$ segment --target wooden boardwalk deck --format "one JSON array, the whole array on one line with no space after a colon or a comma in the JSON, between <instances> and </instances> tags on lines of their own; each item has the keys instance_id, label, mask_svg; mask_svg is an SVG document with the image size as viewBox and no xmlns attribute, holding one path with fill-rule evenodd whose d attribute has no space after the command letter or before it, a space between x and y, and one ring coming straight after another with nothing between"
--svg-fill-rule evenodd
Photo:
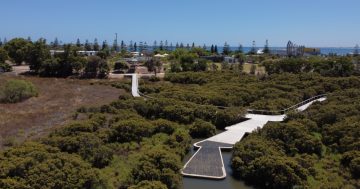
<instances>
[{"instance_id":1,"label":"wooden boardwalk deck","mask_svg":"<svg viewBox=\"0 0 360 189\"><path fill-rule=\"evenodd\" d=\"M246 117L250 119L226 128L225 127L226 131L201 141L194 144L195 147L199 147L198 151L191 157L182 170L182 174L185 176L199 177L211 179L224 179L226 176L226 174L221 153L221 149L232 149L233 145L237 142L241 140L244 135L251 132L257 128L261 128L269 121L283 121L286 115L271 115L251 114L247 114ZM313 102L318 101L322 101L326 99L326 97L322 97L308 102L296 108L298 111L302 111L309 107Z\"/></svg>"},{"instance_id":2,"label":"wooden boardwalk deck","mask_svg":"<svg viewBox=\"0 0 360 189\"><path fill-rule=\"evenodd\" d=\"M229 148L231 149L233 145L231 144L222 143L210 141L204 141L196 144L196 147L199 147L198 151L194 154L184 167L181 173L186 176L199 177L209 178L216 179L224 179L226 176L226 174L221 153L221 148Z\"/></svg>"}]
</instances>

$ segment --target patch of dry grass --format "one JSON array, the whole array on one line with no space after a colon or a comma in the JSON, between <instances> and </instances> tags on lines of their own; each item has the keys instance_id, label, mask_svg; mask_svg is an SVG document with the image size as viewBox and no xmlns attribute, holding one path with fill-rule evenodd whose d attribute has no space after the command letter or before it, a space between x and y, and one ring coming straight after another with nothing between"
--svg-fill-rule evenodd
<instances>
[{"instance_id":1,"label":"patch of dry grass","mask_svg":"<svg viewBox=\"0 0 360 189\"><path fill-rule=\"evenodd\" d=\"M6 80L16 78L31 81L38 89L39 93L38 97L34 97L19 103L11 104L0 104L0 148L2 147L4 142L15 137L17 141L26 139L27 137L35 138L46 134L55 127L65 124L71 117L76 110L78 108L82 106L97 106L110 103L112 101L117 99L120 94L125 91L105 85L90 85L92 81L88 80L49 78L45 78L18 76L12 76L0 75L0 84L5 82ZM24 132L20 136L19 132Z\"/></svg>"}]
</instances>

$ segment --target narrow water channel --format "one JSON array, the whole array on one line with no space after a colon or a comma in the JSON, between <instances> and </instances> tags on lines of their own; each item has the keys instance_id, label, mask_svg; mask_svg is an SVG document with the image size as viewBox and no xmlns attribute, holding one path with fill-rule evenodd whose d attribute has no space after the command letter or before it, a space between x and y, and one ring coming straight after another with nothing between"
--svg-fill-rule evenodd
<instances>
[{"instance_id":1,"label":"narrow water channel","mask_svg":"<svg viewBox=\"0 0 360 189\"><path fill-rule=\"evenodd\" d=\"M254 189L254 187L245 184L245 182L241 180L235 179L235 178L230 175L232 175L232 171L230 165L230 163L232 152L224 152L223 150L222 154L226 171L227 176L225 179L221 180L214 180L198 178L187 177L183 177L183 189ZM183 164L185 164L187 161L196 151L192 148L191 152L184 158L184 160Z\"/></svg>"}]
</instances>

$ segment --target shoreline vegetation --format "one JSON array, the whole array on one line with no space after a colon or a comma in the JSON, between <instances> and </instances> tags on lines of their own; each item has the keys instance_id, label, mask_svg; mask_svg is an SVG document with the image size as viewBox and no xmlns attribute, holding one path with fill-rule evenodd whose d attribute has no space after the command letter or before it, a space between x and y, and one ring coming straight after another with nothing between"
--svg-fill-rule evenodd
<instances>
[{"instance_id":1,"label":"shoreline vegetation","mask_svg":"<svg viewBox=\"0 0 360 189\"><path fill-rule=\"evenodd\" d=\"M92 86L108 86L126 90L117 95L118 99L103 105L87 105L79 107L63 126L58 127L47 135L35 140L29 140L6 148L0 154L0 188L168 188L173 189L181 187L181 174L182 160L189 151L192 139L213 136L217 130L222 130L227 126L243 121L246 108L272 110L282 109L313 96L321 94L329 94L326 101L314 104L305 112L293 112L289 114L287 120L281 123L268 123L264 128L252 133L235 145L231 163L235 176L262 188L291 188L295 187L314 188L337 188L345 186L349 188L359 188L360 164L359 143L359 106L360 86L359 57L351 56L315 57L279 57L266 54L260 56L238 52L223 52L238 58L238 63L215 62L204 59L202 55L211 55L216 53L195 47L190 49L180 48L171 52L159 48L156 53L169 53L168 57L140 62L149 72L166 72L164 79L152 78L140 80L140 92L153 98L149 99L133 98L129 92L131 84L127 81L99 79ZM29 66L33 77L42 77L46 80L50 77L74 77L78 80L92 78L105 78L115 67L125 73L130 69L129 63L120 61L117 65L115 59L130 56L126 51L118 53L105 46L96 56L83 56L76 52L86 45L65 45L63 53L54 56L50 54L49 47L44 40L32 42L21 39L15 39L8 42L0 51L6 51L4 60L20 64L25 61ZM254 66L244 68L243 65L250 60ZM218 106L225 106L229 108L219 110ZM24 80L31 76L24 75Z\"/></svg>"}]
</instances>

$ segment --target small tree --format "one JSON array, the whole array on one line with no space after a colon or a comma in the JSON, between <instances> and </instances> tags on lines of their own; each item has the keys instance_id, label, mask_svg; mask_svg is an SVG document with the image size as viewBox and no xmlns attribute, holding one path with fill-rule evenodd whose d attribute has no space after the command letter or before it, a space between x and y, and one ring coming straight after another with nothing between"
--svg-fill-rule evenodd
<instances>
[{"instance_id":1,"label":"small tree","mask_svg":"<svg viewBox=\"0 0 360 189\"><path fill-rule=\"evenodd\" d=\"M99 63L99 67L98 70L99 68L98 76L99 78L103 78L107 77L108 73L109 75L110 69L110 68L106 61L107 60L101 59Z\"/></svg>"},{"instance_id":2,"label":"small tree","mask_svg":"<svg viewBox=\"0 0 360 189\"><path fill-rule=\"evenodd\" d=\"M225 55L229 55L230 51L230 48L228 44L227 43L226 41L223 48L223 54Z\"/></svg>"},{"instance_id":3,"label":"small tree","mask_svg":"<svg viewBox=\"0 0 360 189\"><path fill-rule=\"evenodd\" d=\"M39 95L38 94L38 92L36 88L31 82L23 80L8 80L2 88L0 88L0 102L10 103L14 103L19 102L31 97Z\"/></svg>"},{"instance_id":4,"label":"small tree","mask_svg":"<svg viewBox=\"0 0 360 189\"><path fill-rule=\"evenodd\" d=\"M95 51L99 51L100 47L99 46L97 38L94 39L93 50Z\"/></svg>"},{"instance_id":5,"label":"small tree","mask_svg":"<svg viewBox=\"0 0 360 189\"><path fill-rule=\"evenodd\" d=\"M8 53L7 52L4 48L0 47L0 63L5 63L5 61L9 59Z\"/></svg>"},{"instance_id":6,"label":"small tree","mask_svg":"<svg viewBox=\"0 0 360 189\"><path fill-rule=\"evenodd\" d=\"M59 46L59 42L57 37L56 37L53 43L53 47L52 45L53 48L58 48Z\"/></svg>"},{"instance_id":7,"label":"small tree","mask_svg":"<svg viewBox=\"0 0 360 189\"><path fill-rule=\"evenodd\" d=\"M145 64L148 69L148 71L152 72L152 70L155 74L156 77L158 70L160 73L161 67L162 69L162 64L160 60L161 59L155 58L152 59L147 61Z\"/></svg>"},{"instance_id":8,"label":"small tree","mask_svg":"<svg viewBox=\"0 0 360 189\"><path fill-rule=\"evenodd\" d=\"M33 47L26 58L26 60L29 64L30 65L30 69L38 73L40 68L41 68L42 63L51 56L48 47L47 49L46 41L43 39L39 39L38 41L34 43Z\"/></svg>"},{"instance_id":9,"label":"small tree","mask_svg":"<svg viewBox=\"0 0 360 189\"><path fill-rule=\"evenodd\" d=\"M269 45L268 44L268 40L266 40L266 41L263 52L265 54L269 54L270 52Z\"/></svg>"},{"instance_id":10,"label":"small tree","mask_svg":"<svg viewBox=\"0 0 360 189\"><path fill-rule=\"evenodd\" d=\"M85 45L86 46L84 46L86 51L91 51L92 49L92 48L88 40L86 40Z\"/></svg>"},{"instance_id":11,"label":"small tree","mask_svg":"<svg viewBox=\"0 0 360 189\"><path fill-rule=\"evenodd\" d=\"M82 46L79 38L78 37L76 44L77 47L81 47Z\"/></svg>"},{"instance_id":12,"label":"small tree","mask_svg":"<svg viewBox=\"0 0 360 189\"><path fill-rule=\"evenodd\" d=\"M214 48L214 53L217 54L218 54L218 49L216 44Z\"/></svg>"},{"instance_id":13,"label":"small tree","mask_svg":"<svg viewBox=\"0 0 360 189\"><path fill-rule=\"evenodd\" d=\"M32 48L33 45L32 42L22 38L15 38L6 43L4 47L7 51L10 58L12 58L16 64L20 65L24 60L25 62L28 55L29 57L29 53Z\"/></svg>"},{"instance_id":14,"label":"small tree","mask_svg":"<svg viewBox=\"0 0 360 189\"><path fill-rule=\"evenodd\" d=\"M238 48L238 53L243 53L243 47L241 43Z\"/></svg>"}]
</instances>

